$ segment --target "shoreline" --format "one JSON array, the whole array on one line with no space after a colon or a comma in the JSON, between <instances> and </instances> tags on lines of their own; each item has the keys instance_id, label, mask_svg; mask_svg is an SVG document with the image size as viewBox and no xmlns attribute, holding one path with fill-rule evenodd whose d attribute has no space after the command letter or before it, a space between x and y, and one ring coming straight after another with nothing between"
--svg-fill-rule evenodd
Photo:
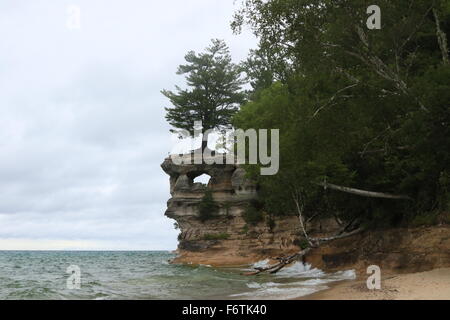
<instances>
[{"instance_id":1,"label":"shoreline","mask_svg":"<svg viewBox=\"0 0 450 320\"><path fill-rule=\"evenodd\" d=\"M297 298L294 300L450 300L450 268L441 268L428 271L415 273L395 274L387 274L381 277L381 290L368 290L366 284L366 279L361 278L354 280L345 280L330 284L328 289L322 290L315 293Z\"/></svg>"}]
</instances>

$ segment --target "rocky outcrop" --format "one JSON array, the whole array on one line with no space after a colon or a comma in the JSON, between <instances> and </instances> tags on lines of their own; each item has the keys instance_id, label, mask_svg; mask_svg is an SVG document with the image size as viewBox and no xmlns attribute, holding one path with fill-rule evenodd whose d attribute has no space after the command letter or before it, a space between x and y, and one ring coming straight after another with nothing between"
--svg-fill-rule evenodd
<instances>
[{"instance_id":1,"label":"rocky outcrop","mask_svg":"<svg viewBox=\"0 0 450 320\"><path fill-rule=\"evenodd\" d=\"M174 262L213 265L218 266L247 264L263 259L284 256L299 251L302 237L297 216L276 217L271 221L266 220L253 225L245 222L244 213L251 202L258 198L257 186L246 177L245 170L237 164L176 164L169 156L161 166L170 178L170 189L172 197L168 202L166 216L175 220L180 229L178 255ZM450 226L437 226L428 228L378 230L363 233L349 237L328 242L312 250L304 257L305 261L325 271L356 269L359 275L364 275L368 266L374 264L380 266L384 272L396 273L421 271L450 266ZM334 219L316 219L306 226L311 237L325 237L335 234L341 228ZM198 205L209 188L218 207L217 216L201 223L198 214ZM194 178L206 173L211 177L208 185L194 182ZM224 157L219 154L214 157Z\"/></svg>"},{"instance_id":2,"label":"rocky outcrop","mask_svg":"<svg viewBox=\"0 0 450 320\"><path fill-rule=\"evenodd\" d=\"M247 223L244 218L244 212L251 202L257 198L257 186L246 177L245 170L237 164L175 164L174 160L170 157L165 159L161 166L164 171L170 176L170 184L171 198L167 204L166 216L175 220L180 229L178 250L178 256L173 262L215 265L240 265L250 263L267 257L288 254L299 250L298 243L298 221L296 217L275 218L269 223L268 219L260 222L255 225ZM211 190L213 198L218 207L218 212L214 218L203 222L199 220L198 207L207 189ZM204 174L210 175L210 182L206 185L194 182L195 178ZM220 162L210 158L208 163ZM214 156L219 158L224 156L219 154Z\"/></svg>"},{"instance_id":3,"label":"rocky outcrop","mask_svg":"<svg viewBox=\"0 0 450 320\"><path fill-rule=\"evenodd\" d=\"M311 251L306 258L307 262L322 270L333 271L348 269L355 269L359 275L366 276L366 270L369 265L378 265L384 273L401 273L426 271L450 266L450 226L442 225L429 227L411 228L402 228L372 231L333 241L323 245Z\"/></svg>"}]
</instances>

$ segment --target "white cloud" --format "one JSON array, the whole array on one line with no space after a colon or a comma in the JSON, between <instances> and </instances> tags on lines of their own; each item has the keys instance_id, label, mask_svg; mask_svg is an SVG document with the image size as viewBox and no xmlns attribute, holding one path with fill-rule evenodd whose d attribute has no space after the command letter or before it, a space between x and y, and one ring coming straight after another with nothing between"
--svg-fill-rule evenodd
<instances>
[{"instance_id":1,"label":"white cloud","mask_svg":"<svg viewBox=\"0 0 450 320\"><path fill-rule=\"evenodd\" d=\"M243 59L255 42L251 35L233 36L229 26L234 9L233 2L220 0L171 1L121 0L29 1L19 0L0 3L0 187L0 249L175 249L177 232L173 228L173 221L163 216L169 195L168 179L159 166L172 147L163 108L169 102L159 93L162 88L170 89L183 80L174 73L188 50L202 51L212 38L222 38L228 42L236 61ZM79 5L81 10L81 29L72 31L66 28L66 7L72 4Z\"/></svg>"}]
</instances>

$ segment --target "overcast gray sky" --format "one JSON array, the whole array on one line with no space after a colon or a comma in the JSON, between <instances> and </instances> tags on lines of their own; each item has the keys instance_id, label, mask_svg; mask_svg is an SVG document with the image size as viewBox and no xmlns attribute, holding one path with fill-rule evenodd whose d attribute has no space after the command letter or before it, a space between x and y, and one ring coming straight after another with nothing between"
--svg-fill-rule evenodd
<instances>
[{"instance_id":1,"label":"overcast gray sky","mask_svg":"<svg viewBox=\"0 0 450 320\"><path fill-rule=\"evenodd\" d=\"M173 146L163 108L169 104L160 93L161 88L172 89L175 83L182 84L182 78L174 73L188 50L202 51L213 38L226 39L236 62L243 59L256 42L249 32L236 36L231 33L229 23L236 8L232 0L84 0L60 1L1 0L0 8L0 249L108 249L117 250L140 249L175 249L177 232L173 227L173 221L164 216L169 193L168 178L160 168L160 164ZM67 10L70 5L77 5L81 11L80 29L70 30L66 25L69 16Z\"/></svg>"}]
</instances>

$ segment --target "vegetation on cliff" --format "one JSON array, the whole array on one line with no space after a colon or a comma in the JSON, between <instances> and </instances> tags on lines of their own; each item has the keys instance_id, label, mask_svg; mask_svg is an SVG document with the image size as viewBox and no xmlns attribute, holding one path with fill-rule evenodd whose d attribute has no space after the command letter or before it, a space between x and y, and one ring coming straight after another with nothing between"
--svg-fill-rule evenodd
<instances>
[{"instance_id":1,"label":"vegetation on cliff","mask_svg":"<svg viewBox=\"0 0 450 320\"><path fill-rule=\"evenodd\" d=\"M218 204L214 201L213 196L211 190L207 189L202 199L198 205L198 217L201 222L204 222L211 219L214 219L217 215L219 208Z\"/></svg>"},{"instance_id":2,"label":"vegetation on cliff","mask_svg":"<svg viewBox=\"0 0 450 320\"><path fill-rule=\"evenodd\" d=\"M245 165L246 172L258 185L259 201L248 202L245 210L239 212L245 223L240 234L252 234L249 228L265 222L271 231L279 215L295 215L300 229L293 242L301 251L278 259L277 264L257 269L252 274L266 271L275 273L291 262L332 240L341 239L361 233L365 230L396 226L415 226L450 222L450 61L449 57L450 5L449 0L378 0L377 5L381 10L381 29L370 28L368 23L370 2L358 0L242 0L242 6L233 19L232 28L238 34L243 26L251 27L260 44L239 67L231 63L228 50L222 41L217 41L203 54L187 53L188 65L180 65L179 74L187 74L188 91L177 88L178 92L162 91L174 106L167 109L167 119L172 126L192 132L195 121L202 120L204 130L231 126L242 129L280 129L279 144L280 168L276 175L262 176L259 165ZM219 217L215 214L221 207L213 201L212 190L208 189L198 205L198 219L203 222ZM331 232L310 232L309 228L317 217L320 221L336 221L338 226ZM230 234L215 231L203 235L202 240L227 240ZM240 75L243 70L247 76L246 81L251 88L244 97ZM204 248L183 237L183 247ZM189 178L177 177L177 187Z\"/></svg>"},{"instance_id":3,"label":"vegetation on cliff","mask_svg":"<svg viewBox=\"0 0 450 320\"><path fill-rule=\"evenodd\" d=\"M249 224L259 222L264 211L270 216L300 214L302 222L318 217L334 216L347 232L358 227L380 227L410 224L417 225L448 221L446 214L450 208L450 69L448 39L450 32L450 2L446 0L395 1L381 0L376 4L381 8L381 30L371 29L366 26L368 2L357 0L244 0L231 26L237 34L243 26L249 26L259 40L259 45L239 67L233 64L225 43L217 39L202 55L191 52L186 55L187 65L179 66L179 73L187 75L188 90L178 89L178 93L163 91L174 106L167 109L167 119L175 128L193 131L195 120L202 120L205 130L230 125L231 117L234 128L250 129L280 129L280 170L275 176L260 176L258 165L248 165L245 170L259 183L262 206L257 208L250 206L244 215ZM203 222L214 217L215 205L208 191L199 206L199 217ZM240 74L243 69L252 88L244 99Z\"/></svg>"},{"instance_id":4,"label":"vegetation on cliff","mask_svg":"<svg viewBox=\"0 0 450 320\"><path fill-rule=\"evenodd\" d=\"M344 226L357 220L359 224L372 227L393 226L429 220L439 212L446 212L450 205L450 70L448 46L448 36L450 32L450 2L444 0L392 1L382 0L378 1L382 14L382 30L369 30L366 26L368 2L357 0L336 1L276 0L245 0L232 25L237 33L244 24L250 26L259 40L259 47L251 53L244 66L253 89L249 94L249 100L234 117L234 126L242 129L280 128L280 172L274 176L260 176L257 166L248 166L247 171L261 184L260 192L265 211L278 215L302 212L305 220L317 215L334 215ZM331 189L336 185L361 190L373 191L398 195L399 199L364 197Z\"/></svg>"}]
</instances>

